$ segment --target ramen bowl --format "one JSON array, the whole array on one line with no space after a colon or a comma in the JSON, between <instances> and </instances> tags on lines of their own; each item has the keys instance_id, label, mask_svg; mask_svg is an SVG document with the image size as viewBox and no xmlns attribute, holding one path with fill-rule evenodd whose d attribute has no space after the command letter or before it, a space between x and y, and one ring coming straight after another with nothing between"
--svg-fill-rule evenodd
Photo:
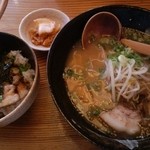
<instances>
[{"instance_id":1,"label":"ramen bowl","mask_svg":"<svg viewBox=\"0 0 150 150\"><path fill-rule=\"evenodd\" d=\"M67 92L66 84L64 80L63 75L66 64L67 59L71 50L73 46L77 41L81 40L82 33L85 25L90 18L97 13L104 11L110 12L117 16L123 26L133 28L145 32L150 26L150 22L148 21L150 18L150 11L148 10L137 7L120 5L113 5L109 6L105 6L97 8L90 10L79 15L70 21L60 32L57 36L52 45L48 55L47 64L47 72L49 87L52 94L53 99L58 108L65 118L73 128L86 138L100 147L106 149L111 149L109 148L118 149L146 149L150 148L149 137L139 138L131 138L123 137L121 138L112 136L101 131L96 128L79 113L72 103L68 95L68 90Z\"/></svg>"},{"instance_id":2,"label":"ramen bowl","mask_svg":"<svg viewBox=\"0 0 150 150\"><path fill-rule=\"evenodd\" d=\"M43 51L48 51L53 40L57 34L62 28L70 19L69 18L66 14L59 10L52 8L41 8L28 13L21 21L19 27L19 34L22 39L32 48L36 50ZM37 40L35 42L34 38L39 39L37 38L42 39L43 35L44 37L43 42L40 42L39 44ZM37 27L38 28L36 33L34 33L34 29L35 31ZM50 32L47 37L47 33L45 32ZM49 42L44 42L47 40ZM41 33L38 34L38 32L38 31ZM37 35L37 33L39 36L35 36ZM46 35L46 39L45 37ZM51 40L48 40L49 39ZM44 44L45 43L47 44Z\"/></svg>"},{"instance_id":3,"label":"ramen bowl","mask_svg":"<svg viewBox=\"0 0 150 150\"><path fill-rule=\"evenodd\" d=\"M1 80L0 78L1 83L1 87L3 87L3 93L1 93L1 97L3 94L3 98L1 99L0 108L1 115L0 120L0 127L3 127L13 122L23 115L29 108L31 106L35 99L38 91L39 78L39 74L37 60L36 56L33 50L22 40L16 36L11 34L7 33L0 32L0 41L1 39L0 45L0 49L1 57L0 55L1 67ZM29 87L29 88L24 84L28 82L26 82L23 74L27 71L28 71L30 70L33 74L33 76L28 72L27 77L31 79L31 84L27 86ZM29 67L24 70L19 70L22 68L21 65L24 60L28 62ZM10 52L13 52L9 56L10 59L6 58L9 60L13 60L11 61L5 62L5 65L3 66L4 62L3 60L6 55L10 54ZM20 85L20 92L23 92L22 95L23 93L22 97L19 93L19 84L21 85L22 82L22 88ZM18 81L16 80L18 82L14 82L14 76L18 77ZM18 69L18 65L19 63L19 65L20 69ZM20 76L20 74L23 75L23 76ZM13 65L15 62L15 66ZM15 70L17 71L15 74ZM9 81L6 79L10 79ZM27 91L24 93L23 91ZM8 87L8 89L5 88ZM6 73L7 70L7 75ZM11 76L10 74L11 71ZM20 79L22 78L23 80ZM17 61L18 58L18 62Z\"/></svg>"}]
</instances>

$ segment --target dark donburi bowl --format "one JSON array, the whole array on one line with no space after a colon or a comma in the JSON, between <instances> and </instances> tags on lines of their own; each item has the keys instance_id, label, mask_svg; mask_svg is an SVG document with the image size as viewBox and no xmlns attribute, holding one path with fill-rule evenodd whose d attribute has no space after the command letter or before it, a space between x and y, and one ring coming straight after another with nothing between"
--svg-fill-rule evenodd
<instances>
[{"instance_id":1,"label":"dark donburi bowl","mask_svg":"<svg viewBox=\"0 0 150 150\"><path fill-rule=\"evenodd\" d=\"M20 50L22 55L28 59L30 64L31 64L31 68L35 70L35 75L32 86L26 96L17 104L16 103L11 105L4 108L5 110L8 114L0 119L0 127L3 127L13 122L23 115L29 108L31 106L35 99L38 91L39 79L40 79L39 74L39 70L36 56L33 50L22 40L16 36L8 33L0 32L0 60L1 60L3 56L2 54L6 54L8 52L12 50Z\"/></svg>"},{"instance_id":2,"label":"dark donburi bowl","mask_svg":"<svg viewBox=\"0 0 150 150\"><path fill-rule=\"evenodd\" d=\"M140 30L144 32L150 28L150 11L142 8L129 6L119 5L111 5L109 6L105 6L93 9L83 13L71 20L61 31L58 35L53 43L48 55L47 64L47 71L49 86L55 103L60 111L69 123L80 133L86 138L101 147L105 149L111 149L109 148L118 149L150 149L150 139L149 137L142 139L119 139L106 135L102 133L96 129L78 113L72 104L68 97L64 81L62 76L67 58L70 51L75 42L81 39L81 35L84 27L89 18L95 14L102 11L107 11L112 13L116 15L119 19L123 26L134 28Z\"/></svg>"}]
</instances>

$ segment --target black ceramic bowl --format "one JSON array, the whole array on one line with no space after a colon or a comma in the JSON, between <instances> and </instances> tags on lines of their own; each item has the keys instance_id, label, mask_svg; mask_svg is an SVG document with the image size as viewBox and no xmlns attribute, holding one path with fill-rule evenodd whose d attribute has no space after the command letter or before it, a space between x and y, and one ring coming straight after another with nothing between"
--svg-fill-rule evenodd
<instances>
[{"instance_id":1,"label":"black ceramic bowl","mask_svg":"<svg viewBox=\"0 0 150 150\"><path fill-rule=\"evenodd\" d=\"M80 39L81 39L81 35L84 27L89 18L95 14L102 11L107 11L112 13L116 15L119 19L123 26L134 28L140 30L144 32L150 28L150 10L146 10L138 7L125 6L121 5L112 5L110 6L105 6L93 9L83 13L71 20L61 31L58 35L53 43L48 55L47 66L47 71L49 86L53 96L54 101L63 115L70 124L80 133L86 138L99 146L105 148L103 149L108 149L112 148L116 150L117 149L150 149L150 138L140 139L118 139L113 137L107 136L94 128L79 114L71 103L68 97L64 81L62 76L67 58L70 51L74 43Z\"/></svg>"}]
</instances>

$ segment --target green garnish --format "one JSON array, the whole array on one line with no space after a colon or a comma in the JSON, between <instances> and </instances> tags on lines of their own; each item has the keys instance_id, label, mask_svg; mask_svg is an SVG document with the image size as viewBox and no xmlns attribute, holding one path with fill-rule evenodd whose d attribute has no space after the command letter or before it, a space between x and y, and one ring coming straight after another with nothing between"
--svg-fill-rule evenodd
<instances>
[{"instance_id":1,"label":"green garnish","mask_svg":"<svg viewBox=\"0 0 150 150\"><path fill-rule=\"evenodd\" d=\"M87 86L88 89L91 90L97 91L97 92L101 90L101 84L98 82L94 82L92 83L88 83Z\"/></svg>"},{"instance_id":2,"label":"green garnish","mask_svg":"<svg viewBox=\"0 0 150 150\"><path fill-rule=\"evenodd\" d=\"M24 64L26 65L20 64L19 67L20 72L24 72L31 68L31 65L28 63Z\"/></svg>"},{"instance_id":3,"label":"green garnish","mask_svg":"<svg viewBox=\"0 0 150 150\"><path fill-rule=\"evenodd\" d=\"M72 68L67 68L64 73L63 76L67 78L72 78L73 76L74 79L78 79L78 80L82 79L82 75L83 76L81 71L80 73L75 70L71 69Z\"/></svg>"},{"instance_id":4,"label":"green garnish","mask_svg":"<svg viewBox=\"0 0 150 150\"><path fill-rule=\"evenodd\" d=\"M150 35L135 29L123 27L122 33L122 37L133 40L148 44L150 44Z\"/></svg>"},{"instance_id":5,"label":"green garnish","mask_svg":"<svg viewBox=\"0 0 150 150\"><path fill-rule=\"evenodd\" d=\"M95 105L91 105L93 106L90 106L87 112L87 115L90 120L92 120L96 117L98 117L101 111L100 107Z\"/></svg>"},{"instance_id":6,"label":"green garnish","mask_svg":"<svg viewBox=\"0 0 150 150\"><path fill-rule=\"evenodd\" d=\"M116 43L116 42L115 38L108 36L103 36L105 37L101 37L98 41L98 46L101 46L106 50L112 49Z\"/></svg>"},{"instance_id":7,"label":"green garnish","mask_svg":"<svg viewBox=\"0 0 150 150\"><path fill-rule=\"evenodd\" d=\"M3 97L4 96L0 95L0 103L2 101Z\"/></svg>"},{"instance_id":8,"label":"green garnish","mask_svg":"<svg viewBox=\"0 0 150 150\"><path fill-rule=\"evenodd\" d=\"M2 101L3 97L3 87L4 86L0 85L0 103Z\"/></svg>"},{"instance_id":9,"label":"green garnish","mask_svg":"<svg viewBox=\"0 0 150 150\"><path fill-rule=\"evenodd\" d=\"M66 74L70 77L72 77L74 74L74 70L72 69L67 69Z\"/></svg>"},{"instance_id":10,"label":"green garnish","mask_svg":"<svg viewBox=\"0 0 150 150\"><path fill-rule=\"evenodd\" d=\"M112 50L112 52L108 54L108 58L115 62L118 62L118 56L123 55L128 58L130 59L134 59L136 63L138 66L142 64L142 57L138 54L133 52L133 50L128 47L126 47L121 43L114 38L115 37L109 36L103 36L105 37L101 37L98 41L98 46L102 46L106 51L108 50Z\"/></svg>"},{"instance_id":11,"label":"green garnish","mask_svg":"<svg viewBox=\"0 0 150 150\"><path fill-rule=\"evenodd\" d=\"M113 61L118 62L118 58L120 55L124 55L126 57L130 59L134 59L136 63L136 65L140 66L141 64L142 66L142 61L143 63L142 58L139 54L133 52L133 50L127 47L126 47L122 44L118 42L117 41L113 49L114 53L108 55L108 58L112 60Z\"/></svg>"}]
</instances>

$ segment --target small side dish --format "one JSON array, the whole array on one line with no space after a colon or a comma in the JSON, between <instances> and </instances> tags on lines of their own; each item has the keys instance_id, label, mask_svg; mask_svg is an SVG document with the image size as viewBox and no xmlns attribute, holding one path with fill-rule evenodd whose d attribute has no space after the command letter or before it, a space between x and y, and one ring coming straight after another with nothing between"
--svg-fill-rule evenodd
<instances>
[{"instance_id":1,"label":"small side dish","mask_svg":"<svg viewBox=\"0 0 150 150\"><path fill-rule=\"evenodd\" d=\"M45 51L51 50L50 49L50 47L54 39L58 33L64 26L64 25L70 21L69 17L66 14L59 10L51 8L42 8L33 11L26 15L21 21L19 27L19 33L21 38L32 48L36 50Z\"/></svg>"},{"instance_id":2,"label":"small side dish","mask_svg":"<svg viewBox=\"0 0 150 150\"><path fill-rule=\"evenodd\" d=\"M33 82L35 75L35 70L31 68L31 64L29 62L27 58L26 58L22 55L20 50L12 50L8 53L7 54L4 50L0 56L0 118L1 118L7 115L11 111L8 111L9 107L10 107L15 104L15 107L14 106L12 107L14 110L17 105L23 100L29 91L33 83Z\"/></svg>"}]
</instances>

